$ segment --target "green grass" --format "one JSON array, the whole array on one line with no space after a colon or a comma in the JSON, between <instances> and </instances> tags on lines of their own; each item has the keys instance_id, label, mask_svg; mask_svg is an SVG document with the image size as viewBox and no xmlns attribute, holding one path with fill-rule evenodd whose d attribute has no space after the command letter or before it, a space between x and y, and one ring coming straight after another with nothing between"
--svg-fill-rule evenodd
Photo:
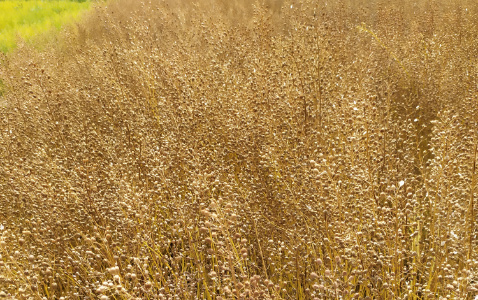
<instances>
[{"instance_id":1,"label":"green grass","mask_svg":"<svg viewBox=\"0 0 478 300\"><path fill-rule=\"evenodd\" d=\"M7 52L15 48L19 38L26 41L41 40L44 34L58 29L63 25L77 19L81 13L90 7L91 1L70 1L66 0L60 1L22 0L0 0L0 51Z\"/></svg>"}]
</instances>

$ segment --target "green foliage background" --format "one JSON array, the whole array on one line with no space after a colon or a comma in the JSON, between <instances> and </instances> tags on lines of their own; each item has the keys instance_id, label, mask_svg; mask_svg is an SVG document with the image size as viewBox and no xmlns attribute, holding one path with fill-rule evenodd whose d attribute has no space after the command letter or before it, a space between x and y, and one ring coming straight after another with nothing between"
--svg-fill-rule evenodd
<instances>
[{"instance_id":1,"label":"green foliage background","mask_svg":"<svg viewBox=\"0 0 478 300\"><path fill-rule=\"evenodd\" d=\"M47 38L48 34L53 30L57 30L63 25L71 22L77 19L81 13L91 6L91 1L82 0L70 1L66 0L60 1L22 0L0 0L0 51L7 52L15 48L19 39L29 42L33 40L38 41L41 46L41 41Z\"/></svg>"}]
</instances>

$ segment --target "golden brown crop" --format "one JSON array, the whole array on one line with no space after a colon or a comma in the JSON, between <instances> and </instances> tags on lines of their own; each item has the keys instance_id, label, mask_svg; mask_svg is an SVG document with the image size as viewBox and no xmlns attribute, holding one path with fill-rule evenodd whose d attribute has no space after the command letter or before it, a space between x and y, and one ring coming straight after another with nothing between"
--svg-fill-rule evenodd
<instances>
[{"instance_id":1,"label":"golden brown crop","mask_svg":"<svg viewBox=\"0 0 478 300\"><path fill-rule=\"evenodd\" d=\"M335 0L331 1L145 1L121 0L99 8L73 30L68 30L47 53L25 48L0 60L0 75L6 87L0 111L0 296L18 299L450 299L474 299L478 294L478 204L476 199L478 127L478 4L472 0L370 1Z\"/></svg>"}]
</instances>

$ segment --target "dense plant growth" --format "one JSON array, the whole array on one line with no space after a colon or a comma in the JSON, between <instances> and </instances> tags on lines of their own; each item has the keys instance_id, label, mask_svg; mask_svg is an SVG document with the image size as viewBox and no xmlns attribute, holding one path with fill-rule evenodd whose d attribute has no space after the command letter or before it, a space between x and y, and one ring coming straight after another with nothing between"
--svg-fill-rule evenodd
<instances>
[{"instance_id":1,"label":"dense plant growth","mask_svg":"<svg viewBox=\"0 0 478 300\"><path fill-rule=\"evenodd\" d=\"M0 111L0 296L22 299L473 299L478 293L477 205L478 85L478 3L464 0L378 1L151 1L121 0L95 11L46 53L24 48L2 59L1 74L6 90Z\"/></svg>"}]
</instances>

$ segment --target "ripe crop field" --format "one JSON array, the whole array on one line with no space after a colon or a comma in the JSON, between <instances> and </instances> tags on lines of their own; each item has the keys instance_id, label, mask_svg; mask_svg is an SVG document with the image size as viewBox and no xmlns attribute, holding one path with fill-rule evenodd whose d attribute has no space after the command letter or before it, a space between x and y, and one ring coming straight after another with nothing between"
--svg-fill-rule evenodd
<instances>
[{"instance_id":1,"label":"ripe crop field","mask_svg":"<svg viewBox=\"0 0 478 300\"><path fill-rule=\"evenodd\" d=\"M79 22L45 45L44 50L24 45L0 57L0 77L4 85L3 103L0 107L0 298L17 299L478 299L478 2L474 0L428 0L406 1L366 0L245 0L151 1L117 0L90 10Z\"/></svg>"},{"instance_id":2,"label":"ripe crop field","mask_svg":"<svg viewBox=\"0 0 478 300\"><path fill-rule=\"evenodd\" d=\"M69 1L65 0L57 1L25 0L5 0L0 2L0 51L5 52L10 50L15 47L18 38L28 41L42 33L48 33L53 29L57 29L62 25L76 19L82 11L86 10L90 5L90 1ZM47 35L41 35L43 39Z\"/></svg>"}]
</instances>

